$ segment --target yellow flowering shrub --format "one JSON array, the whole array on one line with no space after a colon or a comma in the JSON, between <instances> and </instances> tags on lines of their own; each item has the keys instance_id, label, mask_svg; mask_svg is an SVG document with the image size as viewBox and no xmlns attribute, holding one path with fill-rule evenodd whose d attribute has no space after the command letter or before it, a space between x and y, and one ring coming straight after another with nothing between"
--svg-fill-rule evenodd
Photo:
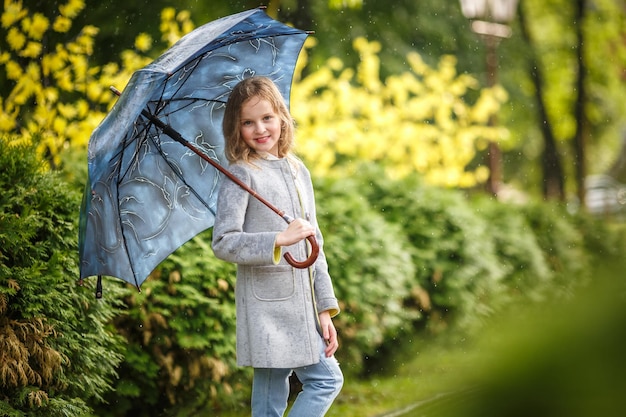
<instances>
[{"instance_id":1,"label":"yellow flowering shrub","mask_svg":"<svg viewBox=\"0 0 626 417\"><path fill-rule=\"evenodd\" d=\"M160 30L162 34L162 40L166 41L168 45L172 45L179 39L187 33L191 32L195 27L194 23L191 20L191 16L189 11L183 11L176 13L175 8L165 8L161 14L161 19Z\"/></svg>"},{"instance_id":2,"label":"yellow flowering shrub","mask_svg":"<svg viewBox=\"0 0 626 417\"><path fill-rule=\"evenodd\" d=\"M54 19L27 9L21 0L4 0L4 8L0 20L2 26L0 62L0 70L9 81L0 98L0 133L11 133L20 142L28 142L38 137L38 150L42 156L46 155L52 167L59 163L61 152L68 147L85 147L92 132L101 121L116 98L107 88L112 85L123 90L133 72L149 63L151 58L139 54L147 53L152 47L152 40L148 34L138 34L134 45L136 50L125 50L121 57L122 65L111 63L98 67L89 65L89 58L92 54L98 29L93 26L85 26L72 39L67 35L73 20L85 6L85 0L69 0L58 6L58 14ZM189 13L175 13L173 9L164 10L162 22L163 35L170 45L193 28ZM65 39L57 44L43 43L46 38Z\"/></svg>"},{"instance_id":3,"label":"yellow flowering shrub","mask_svg":"<svg viewBox=\"0 0 626 417\"><path fill-rule=\"evenodd\" d=\"M292 90L291 111L298 125L298 152L317 175L353 175L358 164L363 161L373 161L385 167L391 177L401 177L413 172L420 172L430 184L453 187L471 187L487 180L489 173L486 166L468 168L479 149L483 149L489 141L501 141L509 135L505 129L487 126L489 118L508 97L501 87L480 90L477 101L469 104L468 91L478 89L478 83L472 76L456 73L456 59L451 56L442 56L436 69L425 64L417 53L408 54L409 71L380 80L379 43L360 38L354 41L354 48L360 55L361 62L356 69L345 68L338 58L328 60L326 65L296 82Z\"/></svg>"},{"instance_id":4,"label":"yellow flowering shrub","mask_svg":"<svg viewBox=\"0 0 626 417\"><path fill-rule=\"evenodd\" d=\"M44 34L48 29L50 24L48 19L44 15L40 13L35 13L32 18L27 17L22 20L22 26L24 30L28 34L29 38L33 39L38 41L42 39Z\"/></svg>"},{"instance_id":5,"label":"yellow flowering shrub","mask_svg":"<svg viewBox=\"0 0 626 417\"><path fill-rule=\"evenodd\" d=\"M146 52L150 50L152 46L152 41L153 43L151 36L145 33L140 33L136 38L135 43L135 47L138 51L142 52Z\"/></svg>"}]
</instances>

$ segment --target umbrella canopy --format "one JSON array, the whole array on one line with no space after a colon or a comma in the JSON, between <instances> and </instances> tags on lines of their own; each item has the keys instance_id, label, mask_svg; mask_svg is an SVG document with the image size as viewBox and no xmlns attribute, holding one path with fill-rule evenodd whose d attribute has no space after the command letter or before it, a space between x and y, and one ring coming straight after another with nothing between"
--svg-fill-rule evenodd
<instances>
[{"instance_id":1,"label":"umbrella canopy","mask_svg":"<svg viewBox=\"0 0 626 417\"><path fill-rule=\"evenodd\" d=\"M244 78L255 75L267 76L274 81L288 104L294 68L307 33L273 20L260 8L221 18L202 26L187 34L155 61L135 73L111 111L94 131L88 145L88 179L81 209L79 238L80 278L98 275L114 276L139 287L155 267L177 248L197 234L213 226L218 187L223 175L212 166L225 163L224 142L221 126L225 104L233 87ZM164 126L189 141L190 147L183 146L164 131ZM199 150L206 156L200 159L195 150Z\"/></svg>"}]
</instances>

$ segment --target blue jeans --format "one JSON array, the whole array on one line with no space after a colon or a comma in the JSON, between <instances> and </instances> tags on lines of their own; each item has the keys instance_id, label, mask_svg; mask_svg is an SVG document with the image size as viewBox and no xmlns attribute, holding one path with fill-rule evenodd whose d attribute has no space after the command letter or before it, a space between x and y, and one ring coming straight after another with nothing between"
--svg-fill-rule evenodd
<instances>
[{"instance_id":1,"label":"blue jeans","mask_svg":"<svg viewBox=\"0 0 626 417\"><path fill-rule=\"evenodd\" d=\"M302 390L298 395L289 414L289 417L321 417L325 415L343 386L343 376L337 360L333 357L327 358L324 353L325 345L324 341L320 338L321 352L321 358L319 363L304 367L292 369L272 368L255 368L254 373L251 404L252 408L252 417L282 417L287 407L289 392L289 377L293 371L302 384Z\"/></svg>"}]
</instances>

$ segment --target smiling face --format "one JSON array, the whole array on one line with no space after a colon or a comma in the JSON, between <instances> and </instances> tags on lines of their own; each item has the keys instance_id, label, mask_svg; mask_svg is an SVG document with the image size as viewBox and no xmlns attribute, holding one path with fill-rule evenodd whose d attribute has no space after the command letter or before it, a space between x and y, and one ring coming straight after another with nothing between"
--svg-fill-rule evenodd
<instances>
[{"instance_id":1,"label":"smiling face","mask_svg":"<svg viewBox=\"0 0 626 417\"><path fill-rule=\"evenodd\" d=\"M241 137L249 147L258 153L262 153L266 152L278 157L278 144L281 133L281 120L269 101L258 97L252 97L244 102L241 108L240 119L240 129Z\"/></svg>"},{"instance_id":2,"label":"smiling face","mask_svg":"<svg viewBox=\"0 0 626 417\"><path fill-rule=\"evenodd\" d=\"M250 162L250 160L260 157L257 152L270 152L280 158L286 157L292 150L294 146L294 133L295 125L281 93L273 82L267 77L256 76L243 79L233 89L228 98L224 111L222 126L225 142L225 156L229 162L242 161ZM267 117L263 129L267 130L267 138L263 139L263 132L254 132L260 128L253 125L257 120L257 112ZM244 140L244 130L247 134Z\"/></svg>"}]
</instances>

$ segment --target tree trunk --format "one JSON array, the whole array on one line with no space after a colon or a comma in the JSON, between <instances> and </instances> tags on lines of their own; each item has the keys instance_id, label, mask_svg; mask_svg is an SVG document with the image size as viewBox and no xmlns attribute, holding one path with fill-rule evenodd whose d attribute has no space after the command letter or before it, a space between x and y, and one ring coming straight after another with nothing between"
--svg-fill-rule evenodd
<instances>
[{"instance_id":1,"label":"tree trunk","mask_svg":"<svg viewBox=\"0 0 626 417\"><path fill-rule=\"evenodd\" d=\"M622 183L626 183L626 134L624 134L622 138L622 143L620 152L617 159L608 171L607 174Z\"/></svg>"},{"instance_id":2,"label":"tree trunk","mask_svg":"<svg viewBox=\"0 0 626 417\"><path fill-rule=\"evenodd\" d=\"M547 113L546 107L544 102L543 85L544 84L539 65L527 25L524 9L520 6L518 14L519 18L522 35L529 46L530 52L530 73L535 87L538 112L538 117L540 124L540 128L544 141L544 148L542 158L543 180L543 190L544 198L549 199L556 199L562 201L565 199L563 170L561 160L556 141Z\"/></svg>"},{"instance_id":3,"label":"tree trunk","mask_svg":"<svg viewBox=\"0 0 626 417\"><path fill-rule=\"evenodd\" d=\"M497 197L502 181L502 159L500 145L494 141L490 141L488 148L488 165L490 173L487 183L487 191L491 194ZM484 39L486 46L486 61L487 83L488 87L492 88L498 83L498 64L497 47L500 40L496 36L490 35L486 35ZM498 123L496 113L489 120L489 126L496 126Z\"/></svg>"},{"instance_id":4,"label":"tree trunk","mask_svg":"<svg viewBox=\"0 0 626 417\"><path fill-rule=\"evenodd\" d=\"M586 4L586 0L576 0L575 5L575 27L577 39L577 66L576 97L574 113L576 124L576 129L573 143L574 151L574 160L575 176L577 187L577 196L582 206L585 200L585 186L584 186L587 169L586 152L586 140L589 130L589 125L585 110L585 106L587 98L586 85L586 79L587 73L584 58L585 46L584 42L583 25L585 14Z\"/></svg>"}]
</instances>

